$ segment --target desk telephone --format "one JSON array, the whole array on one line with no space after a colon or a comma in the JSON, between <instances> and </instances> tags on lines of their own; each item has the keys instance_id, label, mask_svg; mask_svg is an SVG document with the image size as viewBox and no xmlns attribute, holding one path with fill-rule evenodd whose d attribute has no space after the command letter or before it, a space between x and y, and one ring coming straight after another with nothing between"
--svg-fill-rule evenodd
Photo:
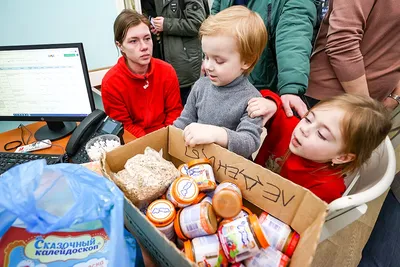
<instances>
[{"instance_id":1,"label":"desk telephone","mask_svg":"<svg viewBox=\"0 0 400 267\"><path fill-rule=\"evenodd\" d=\"M66 153L71 159L72 163L84 163L90 161L88 156L85 150L85 144L91 139L97 136L105 134L112 134L117 135L120 139L122 144L124 144L123 137L123 127L121 123L110 118L101 110L96 109L83 120L76 128L71 136L69 141L66 147Z\"/></svg>"}]
</instances>

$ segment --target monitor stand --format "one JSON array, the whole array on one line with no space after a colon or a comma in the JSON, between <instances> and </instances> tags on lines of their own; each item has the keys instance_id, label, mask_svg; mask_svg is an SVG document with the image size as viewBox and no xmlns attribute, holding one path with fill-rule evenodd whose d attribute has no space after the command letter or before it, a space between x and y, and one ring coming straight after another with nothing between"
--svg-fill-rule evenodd
<instances>
[{"instance_id":1,"label":"monitor stand","mask_svg":"<svg viewBox=\"0 0 400 267\"><path fill-rule=\"evenodd\" d=\"M46 125L40 128L36 131L34 135L36 140L42 140L49 139L52 141L60 139L68 135L73 132L76 127L76 122L49 122L48 120L47 125Z\"/></svg>"}]
</instances>

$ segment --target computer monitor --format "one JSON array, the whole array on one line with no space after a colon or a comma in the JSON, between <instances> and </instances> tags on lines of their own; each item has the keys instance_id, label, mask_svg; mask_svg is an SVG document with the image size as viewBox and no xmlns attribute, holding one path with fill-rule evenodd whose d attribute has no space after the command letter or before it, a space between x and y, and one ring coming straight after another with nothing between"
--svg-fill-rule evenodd
<instances>
[{"instance_id":1,"label":"computer monitor","mask_svg":"<svg viewBox=\"0 0 400 267\"><path fill-rule=\"evenodd\" d=\"M0 47L0 121L44 121L48 123L35 133L36 140L56 140L69 135L76 127L76 122L81 121L94 110L94 102L82 43L70 43L66 44L31 45L17 46L6 46Z\"/></svg>"}]
</instances>

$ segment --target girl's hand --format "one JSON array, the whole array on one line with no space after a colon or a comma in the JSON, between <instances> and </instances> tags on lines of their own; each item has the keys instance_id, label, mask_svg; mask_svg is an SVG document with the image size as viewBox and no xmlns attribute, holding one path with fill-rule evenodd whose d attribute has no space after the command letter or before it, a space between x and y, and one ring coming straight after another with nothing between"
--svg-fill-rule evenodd
<instances>
[{"instance_id":1,"label":"girl's hand","mask_svg":"<svg viewBox=\"0 0 400 267\"><path fill-rule=\"evenodd\" d=\"M268 120L275 114L277 110L277 106L275 102L269 99L268 99L261 97L256 97L258 98L253 98L249 100L247 110L248 113L250 118L253 118L261 116L263 117L263 125L265 125Z\"/></svg>"}]
</instances>

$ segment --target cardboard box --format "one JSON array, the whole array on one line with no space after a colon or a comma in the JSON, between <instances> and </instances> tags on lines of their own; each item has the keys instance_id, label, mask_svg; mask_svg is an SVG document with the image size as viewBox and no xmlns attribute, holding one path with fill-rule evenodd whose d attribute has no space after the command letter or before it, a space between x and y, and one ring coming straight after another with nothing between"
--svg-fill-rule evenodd
<instances>
[{"instance_id":1,"label":"cardboard box","mask_svg":"<svg viewBox=\"0 0 400 267\"><path fill-rule=\"evenodd\" d=\"M244 198L259 208L266 211L289 225L301 235L300 241L291 260L290 267L305 267L311 264L319 239L320 233L326 217L327 204L321 200L308 190L301 187L260 166L217 145L204 145L193 148L185 147L182 136L182 131L173 127L164 128L138 139L107 153L102 163L104 173L107 178L112 179L113 174L123 169L125 162L136 154L143 153L145 148L149 146L156 150L163 150L165 159L172 161L175 165L195 159L207 157L212 161L214 173L217 181L231 180L238 184L242 191ZM185 257L174 245L161 234L129 200L125 198L125 212L124 219L126 227L132 232L160 266L180 267L193 265Z\"/></svg>"}]
</instances>

